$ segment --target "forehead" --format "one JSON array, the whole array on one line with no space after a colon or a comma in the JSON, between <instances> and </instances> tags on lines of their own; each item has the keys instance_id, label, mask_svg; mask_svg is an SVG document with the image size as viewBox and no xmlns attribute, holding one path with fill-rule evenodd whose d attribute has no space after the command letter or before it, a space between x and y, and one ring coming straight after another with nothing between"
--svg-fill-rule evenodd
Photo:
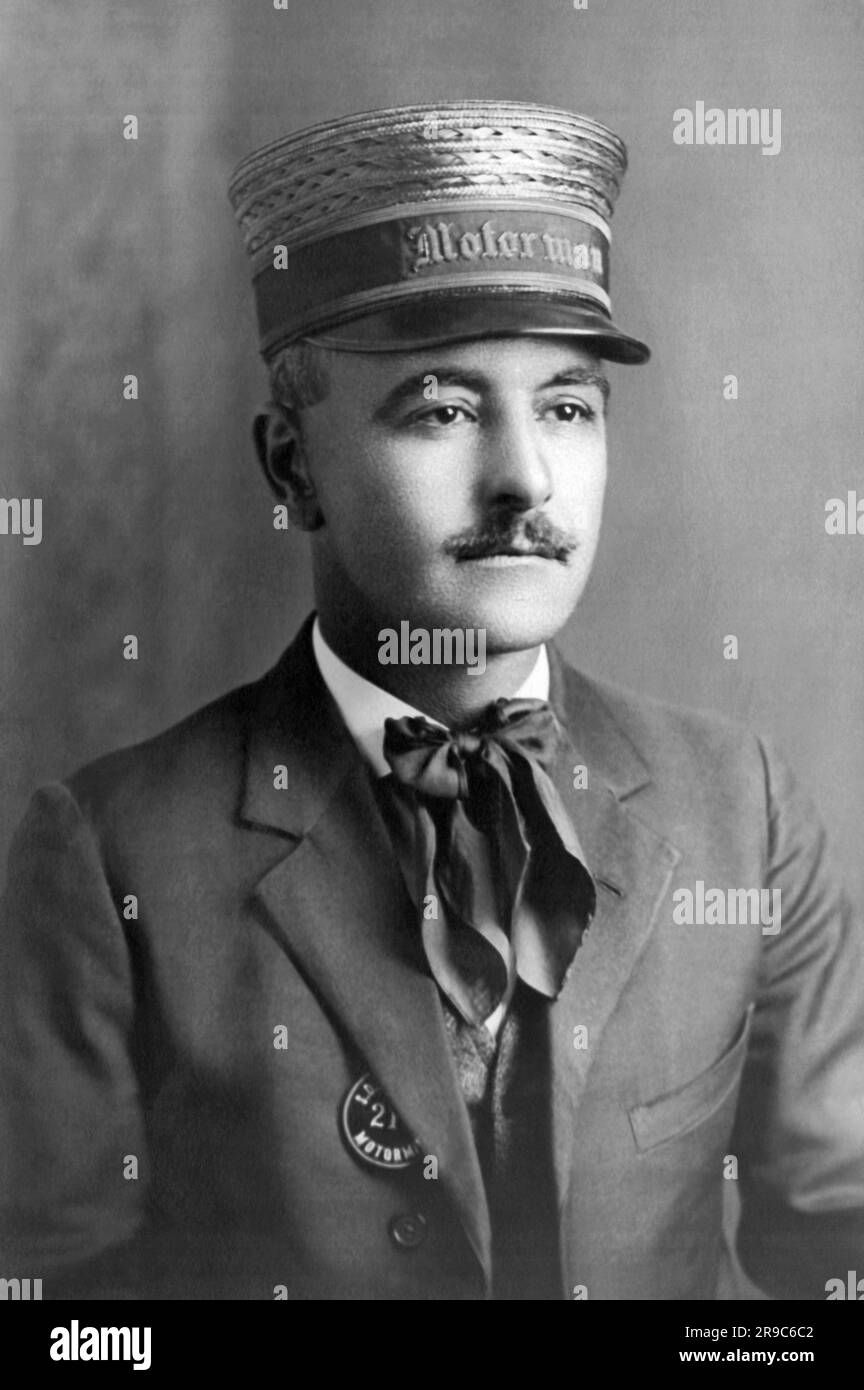
<instances>
[{"instance_id":1,"label":"forehead","mask_svg":"<svg viewBox=\"0 0 864 1390\"><path fill-rule=\"evenodd\" d=\"M571 368L604 375L600 359L579 344L579 340L566 337L521 336L512 338L489 338L405 352L369 353L330 351L328 369L332 384L345 388L356 387L375 395L384 394L400 383L429 375L447 379L463 374L477 387L487 383L489 389L537 390L557 375Z\"/></svg>"}]
</instances>

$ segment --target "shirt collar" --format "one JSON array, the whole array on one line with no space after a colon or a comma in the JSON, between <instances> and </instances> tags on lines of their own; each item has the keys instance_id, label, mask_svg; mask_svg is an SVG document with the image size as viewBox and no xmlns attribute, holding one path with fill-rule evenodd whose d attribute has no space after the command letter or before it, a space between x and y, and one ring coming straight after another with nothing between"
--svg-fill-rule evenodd
<instances>
[{"instance_id":1,"label":"shirt collar","mask_svg":"<svg viewBox=\"0 0 864 1390\"><path fill-rule=\"evenodd\" d=\"M439 727L445 726L359 675L341 660L324 639L316 616L312 632L313 651L322 678L359 750L379 777L387 776L391 770L383 754L384 724L386 718L423 717ZM540 649L535 665L524 683L511 697L548 700L550 679L548 655L544 644Z\"/></svg>"}]
</instances>

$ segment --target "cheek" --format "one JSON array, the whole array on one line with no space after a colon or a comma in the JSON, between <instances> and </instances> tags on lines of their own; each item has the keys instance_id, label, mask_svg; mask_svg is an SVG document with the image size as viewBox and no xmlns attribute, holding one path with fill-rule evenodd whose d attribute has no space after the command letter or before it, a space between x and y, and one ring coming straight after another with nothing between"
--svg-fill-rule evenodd
<instances>
[{"instance_id":1,"label":"cheek","mask_svg":"<svg viewBox=\"0 0 864 1390\"><path fill-rule=\"evenodd\" d=\"M590 529L595 533L599 530L603 509L607 476L605 454L602 461L592 476L591 485L588 491L587 504Z\"/></svg>"},{"instance_id":2,"label":"cheek","mask_svg":"<svg viewBox=\"0 0 864 1390\"><path fill-rule=\"evenodd\" d=\"M400 570L421 564L425 551L439 548L442 536L453 533L458 523L455 513L451 515L455 489L442 483L439 473L405 457L402 451L397 458L384 445L373 443L354 447L350 463L322 469L315 482L330 535L329 540L350 570L377 570L382 579L388 567Z\"/></svg>"},{"instance_id":3,"label":"cheek","mask_svg":"<svg viewBox=\"0 0 864 1390\"><path fill-rule=\"evenodd\" d=\"M558 473L558 501L560 509L566 512L570 524L587 540L599 530L602 513L606 480L606 456L605 447L599 446L581 451L578 457L570 457L562 461Z\"/></svg>"}]
</instances>

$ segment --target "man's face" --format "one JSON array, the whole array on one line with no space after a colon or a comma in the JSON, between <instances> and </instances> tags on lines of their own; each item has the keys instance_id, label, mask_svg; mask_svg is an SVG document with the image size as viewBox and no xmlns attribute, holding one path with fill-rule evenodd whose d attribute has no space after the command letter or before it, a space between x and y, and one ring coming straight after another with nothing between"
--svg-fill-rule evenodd
<instances>
[{"instance_id":1,"label":"man's face","mask_svg":"<svg viewBox=\"0 0 864 1390\"><path fill-rule=\"evenodd\" d=\"M303 449L325 523L314 535L316 589L323 618L331 599L344 615L346 600L362 626L376 631L409 620L413 627L484 628L489 653L531 648L555 635L575 607L589 575L598 539L606 472L605 383L598 360L563 338L524 338L484 340L418 352L377 354L333 353L329 398L303 412Z\"/></svg>"}]
</instances>

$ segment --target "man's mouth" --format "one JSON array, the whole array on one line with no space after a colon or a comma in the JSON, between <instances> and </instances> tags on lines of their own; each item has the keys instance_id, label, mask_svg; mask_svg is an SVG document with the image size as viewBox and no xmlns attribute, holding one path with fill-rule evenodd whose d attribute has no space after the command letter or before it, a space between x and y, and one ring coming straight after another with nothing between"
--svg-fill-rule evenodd
<instances>
[{"instance_id":1,"label":"man's mouth","mask_svg":"<svg viewBox=\"0 0 864 1390\"><path fill-rule=\"evenodd\" d=\"M456 556L457 562L472 561L508 560L543 560L564 562L575 547L571 546L556 546L546 543L509 542L505 544L469 547L459 551Z\"/></svg>"},{"instance_id":2,"label":"man's mouth","mask_svg":"<svg viewBox=\"0 0 864 1390\"><path fill-rule=\"evenodd\" d=\"M461 557L462 560L477 561L504 559L548 559L552 557L534 548L530 549L507 548L498 550L469 555Z\"/></svg>"}]
</instances>

